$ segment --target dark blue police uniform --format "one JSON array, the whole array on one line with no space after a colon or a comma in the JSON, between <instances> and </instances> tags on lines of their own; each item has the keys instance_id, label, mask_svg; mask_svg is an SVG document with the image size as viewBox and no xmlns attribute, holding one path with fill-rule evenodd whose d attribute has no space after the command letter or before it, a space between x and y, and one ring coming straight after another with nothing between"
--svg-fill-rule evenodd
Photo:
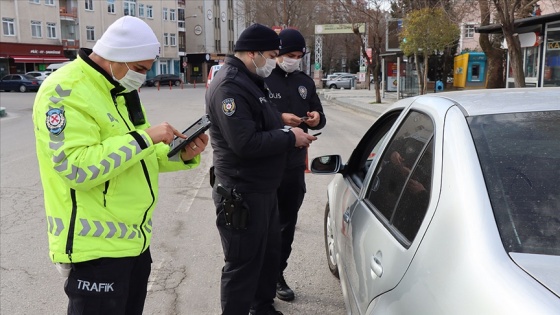
<instances>
[{"instance_id":1,"label":"dark blue police uniform","mask_svg":"<svg viewBox=\"0 0 560 315\"><path fill-rule=\"evenodd\" d=\"M280 274L286 269L288 259L292 250L292 246L299 209L303 201L306 192L305 177L307 148L298 148L292 147L288 153L287 166L280 186L277 192L281 231L281 247ZM325 127L326 121L321 102L317 94L314 82L308 75L301 71L296 71L289 73L277 66L265 81L269 88L271 101L277 106L279 111L283 113L291 113L300 117L307 116L307 112L317 111L320 115L320 123L311 129L317 130ZM299 127L307 133L309 126L303 122Z\"/></svg>"},{"instance_id":2,"label":"dark blue police uniform","mask_svg":"<svg viewBox=\"0 0 560 315\"><path fill-rule=\"evenodd\" d=\"M213 195L217 211L217 226L221 237L225 260L221 281L221 301L223 314L238 314L247 315L250 306L257 311L269 307L273 302L280 258L280 239L276 190L278 189L285 168L287 152L295 146L295 135L285 129L280 114L274 104L269 101L269 93L262 78L249 71L241 60L233 56L228 56L213 80L206 94L206 106L212 125L209 132L213 151L213 160L216 178ZM225 198L216 192L217 183L229 188L235 188L236 192L241 195L249 212L247 229L238 230L226 225L222 202Z\"/></svg>"}]
</instances>

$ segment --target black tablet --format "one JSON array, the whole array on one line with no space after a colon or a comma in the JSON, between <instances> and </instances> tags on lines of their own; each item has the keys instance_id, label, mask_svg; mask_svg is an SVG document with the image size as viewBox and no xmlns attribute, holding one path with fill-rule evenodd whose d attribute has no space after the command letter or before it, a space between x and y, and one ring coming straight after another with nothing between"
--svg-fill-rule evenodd
<instances>
[{"instance_id":1,"label":"black tablet","mask_svg":"<svg viewBox=\"0 0 560 315\"><path fill-rule=\"evenodd\" d=\"M196 122L188 128L181 133L187 136L187 139L180 138L176 136L170 144L170 150L167 155L168 157L172 157L188 144L190 143L201 134L208 130L211 125L208 115L204 115Z\"/></svg>"}]
</instances>

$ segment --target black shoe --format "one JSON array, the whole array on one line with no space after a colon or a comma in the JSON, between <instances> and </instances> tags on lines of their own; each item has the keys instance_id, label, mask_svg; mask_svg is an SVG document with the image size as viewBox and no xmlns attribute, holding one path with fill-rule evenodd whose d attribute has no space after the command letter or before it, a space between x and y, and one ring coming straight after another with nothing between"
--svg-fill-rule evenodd
<instances>
[{"instance_id":1,"label":"black shoe","mask_svg":"<svg viewBox=\"0 0 560 315\"><path fill-rule=\"evenodd\" d=\"M258 314L267 315L283 315L283 313L279 311L278 311L274 308L271 304L267 310L263 312L259 312ZM257 313L254 309L250 309L250 311L249 315L256 315Z\"/></svg>"},{"instance_id":2,"label":"black shoe","mask_svg":"<svg viewBox=\"0 0 560 315\"><path fill-rule=\"evenodd\" d=\"M295 296L293 290L287 285L283 275L284 274L280 275L277 282L276 291L276 296L281 300L286 301L290 301L294 300Z\"/></svg>"}]
</instances>

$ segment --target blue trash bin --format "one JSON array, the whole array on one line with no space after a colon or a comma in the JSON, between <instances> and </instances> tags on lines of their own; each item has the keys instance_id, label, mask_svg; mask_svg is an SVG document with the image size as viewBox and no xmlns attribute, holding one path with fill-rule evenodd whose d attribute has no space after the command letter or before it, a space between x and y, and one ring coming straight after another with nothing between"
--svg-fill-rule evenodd
<instances>
[{"instance_id":1,"label":"blue trash bin","mask_svg":"<svg viewBox=\"0 0 560 315\"><path fill-rule=\"evenodd\" d=\"M436 81L434 91L435 93L439 92L443 92L444 89L444 85L442 81L441 80L437 80L439 81Z\"/></svg>"}]
</instances>

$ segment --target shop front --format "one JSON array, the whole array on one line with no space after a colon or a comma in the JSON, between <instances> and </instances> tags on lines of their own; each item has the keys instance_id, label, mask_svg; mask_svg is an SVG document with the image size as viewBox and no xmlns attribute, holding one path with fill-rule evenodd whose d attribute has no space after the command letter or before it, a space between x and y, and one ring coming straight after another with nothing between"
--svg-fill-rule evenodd
<instances>
[{"instance_id":1,"label":"shop front","mask_svg":"<svg viewBox=\"0 0 560 315\"><path fill-rule=\"evenodd\" d=\"M514 25L520 42L523 61L523 68L527 87L539 87L560 86L560 13L550 14L515 20ZM479 33L483 33L494 34L503 32L500 24L495 24L481 27L476 30ZM507 71L507 82L506 87L514 87L514 80L510 60L508 55L507 63L509 71ZM507 50L507 45L503 47Z\"/></svg>"},{"instance_id":2,"label":"shop front","mask_svg":"<svg viewBox=\"0 0 560 315\"><path fill-rule=\"evenodd\" d=\"M197 53L193 53L185 55L181 68L181 72L185 73L186 81L190 83L205 83L207 80L208 73L212 65L222 64L225 59L225 54Z\"/></svg>"},{"instance_id":3,"label":"shop front","mask_svg":"<svg viewBox=\"0 0 560 315\"><path fill-rule=\"evenodd\" d=\"M60 63L70 60L64 56L64 51L62 46L54 45L19 44L15 43L0 43L0 77L9 74L22 74L31 71L45 71L48 65L54 63Z\"/></svg>"}]
</instances>

